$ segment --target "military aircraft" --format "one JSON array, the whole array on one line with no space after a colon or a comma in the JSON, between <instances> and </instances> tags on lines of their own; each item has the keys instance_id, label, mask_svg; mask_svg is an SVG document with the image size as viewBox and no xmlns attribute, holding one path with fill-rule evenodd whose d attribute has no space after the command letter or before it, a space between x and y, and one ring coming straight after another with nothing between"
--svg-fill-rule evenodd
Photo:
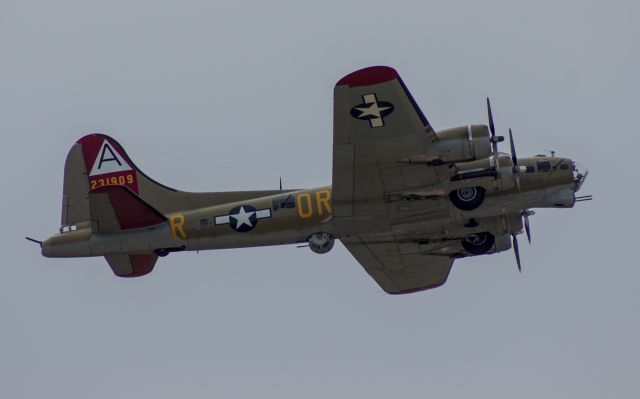
<instances>
[{"instance_id":1,"label":"military aircraft","mask_svg":"<svg viewBox=\"0 0 640 399\"><path fill-rule=\"evenodd\" d=\"M39 244L45 257L75 257L104 256L115 274L122 277L139 277L151 272L158 258L174 252L289 244L303 244L319 255L329 252L338 238L382 289L389 294L405 294L437 287L445 283L455 259L499 252L514 248L519 271L521 267L517 236L525 231L530 242L529 217L534 213L531 208L569 208L591 196L575 197L587 176L587 171L569 158L539 155L528 158L517 158L511 129L509 154L498 151L498 143L505 139L496 134L490 103L487 99L489 125L468 125L435 132L395 70L385 66L373 66L350 73L338 81L334 90L333 153L332 186L311 189L194 193L176 190L158 183L139 170L117 141L103 134L89 134L78 140L68 153L64 173L61 226L59 233L42 242L28 237Z\"/></svg>"}]
</instances>

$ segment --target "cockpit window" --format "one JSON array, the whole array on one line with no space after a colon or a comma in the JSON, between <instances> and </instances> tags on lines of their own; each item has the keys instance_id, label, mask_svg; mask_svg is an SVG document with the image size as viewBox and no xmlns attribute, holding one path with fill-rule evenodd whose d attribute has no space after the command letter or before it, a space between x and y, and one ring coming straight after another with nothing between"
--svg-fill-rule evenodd
<instances>
[{"instance_id":1,"label":"cockpit window","mask_svg":"<svg viewBox=\"0 0 640 399\"><path fill-rule=\"evenodd\" d=\"M538 172L545 172L550 170L551 166L549 161L538 161L537 164L537 168Z\"/></svg>"}]
</instances>

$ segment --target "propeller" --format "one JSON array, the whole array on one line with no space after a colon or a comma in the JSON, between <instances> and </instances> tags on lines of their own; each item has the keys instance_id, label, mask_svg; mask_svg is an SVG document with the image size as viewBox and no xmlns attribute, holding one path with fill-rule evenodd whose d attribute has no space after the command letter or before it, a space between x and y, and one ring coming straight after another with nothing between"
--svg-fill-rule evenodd
<instances>
[{"instance_id":1,"label":"propeller","mask_svg":"<svg viewBox=\"0 0 640 399\"><path fill-rule=\"evenodd\" d=\"M519 192L520 190L520 169L517 162L517 157L515 149L515 145L513 137L512 129L510 127L509 129L510 146L511 152L511 156L513 164L513 174L516 186L518 189Z\"/></svg>"},{"instance_id":2,"label":"propeller","mask_svg":"<svg viewBox=\"0 0 640 399\"><path fill-rule=\"evenodd\" d=\"M535 214L535 212L530 210L523 210L521 214L522 214L523 219L524 223L523 223L529 244L531 244L531 236L529 220L529 216L531 216Z\"/></svg>"},{"instance_id":3,"label":"propeller","mask_svg":"<svg viewBox=\"0 0 640 399\"><path fill-rule=\"evenodd\" d=\"M531 244L531 234L529 220L529 216L535 215L535 212L530 210L525 209L521 213L523 220L524 229L526 233L529 244ZM519 250L519 246L517 238L517 233L512 233L512 244L514 251L519 272L522 273L521 266L521 260Z\"/></svg>"},{"instance_id":4,"label":"propeller","mask_svg":"<svg viewBox=\"0 0 640 399\"><path fill-rule=\"evenodd\" d=\"M490 100L487 96L487 104L489 124L489 128L491 133L491 138L490 140L492 144L493 154L497 159L498 151L497 143L504 141L504 136L496 136L495 130L495 126L493 117L490 102Z\"/></svg>"},{"instance_id":5,"label":"propeller","mask_svg":"<svg viewBox=\"0 0 640 399\"><path fill-rule=\"evenodd\" d=\"M487 105L489 125L491 136L490 140L492 145L493 156L495 161L495 167L497 171L499 167L498 160L498 143L504 141L504 136L496 136L496 132L494 120L490 103L490 100L487 96ZM511 152L511 156L513 163L513 173L515 184L520 192L520 169L517 163L517 158L513 136L512 130L509 129L510 146Z\"/></svg>"},{"instance_id":6,"label":"propeller","mask_svg":"<svg viewBox=\"0 0 640 399\"><path fill-rule=\"evenodd\" d=\"M513 137L512 129L510 128L509 127L509 132L510 144L511 154L512 160L515 167L517 164L517 158L515 149L515 145Z\"/></svg>"},{"instance_id":7,"label":"propeller","mask_svg":"<svg viewBox=\"0 0 640 399\"><path fill-rule=\"evenodd\" d=\"M514 232L512 235L512 241L515 255L519 272L521 273L522 272L521 267L521 263L518 243L517 236Z\"/></svg>"},{"instance_id":8,"label":"propeller","mask_svg":"<svg viewBox=\"0 0 640 399\"><path fill-rule=\"evenodd\" d=\"M531 244L531 237L529 221L528 217L525 213L524 220L525 229L526 233L529 244Z\"/></svg>"},{"instance_id":9,"label":"propeller","mask_svg":"<svg viewBox=\"0 0 640 399\"><path fill-rule=\"evenodd\" d=\"M504 141L504 136L496 136L495 131L495 126L490 103L490 100L487 96L487 105L489 124L491 135L490 141L491 141L496 170L498 169L498 143ZM518 163L512 130L510 127L509 133L511 156L513 167L513 176L519 192L520 190L520 167ZM529 221L529 217L535 213L529 210L523 210L521 214L525 231L527 235L528 242L531 243L531 234ZM516 233L512 233L512 244L517 263L517 266L520 273L522 272L519 246Z\"/></svg>"}]
</instances>

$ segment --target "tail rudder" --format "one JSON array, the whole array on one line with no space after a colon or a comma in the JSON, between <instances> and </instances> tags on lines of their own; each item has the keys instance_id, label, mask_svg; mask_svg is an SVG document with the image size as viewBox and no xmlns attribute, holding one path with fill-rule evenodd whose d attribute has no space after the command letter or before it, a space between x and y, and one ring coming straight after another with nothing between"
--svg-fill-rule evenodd
<instances>
[{"instance_id":1,"label":"tail rudder","mask_svg":"<svg viewBox=\"0 0 640 399\"><path fill-rule=\"evenodd\" d=\"M194 193L176 190L159 183L148 176L139 169L116 140L104 134L95 133L84 136L73 145L66 158L62 210L62 229L71 229L73 225L82 228L93 220L90 207L90 194L111 187L123 187L160 213L166 215L191 209L239 201L282 193L281 190L214 192Z\"/></svg>"},{"instance_id":2,"label":"tail rudder","mask_svg":"<svg viewBox=\"0 0 640 399\"><path fill-rule=\"evenodd\" d=\"M161 184L144 174L134 163L123 148L115 139L103 134L89 134L76 142L81 145L90 191L112 186L124 186L133 193L151 203L163 196L178 191Z\"/></svg>"},{"instance_id":3,"label":"tail rudder","mask_svg":"<svg viewBox=\"0 0 640 399\"><path fill-rule=\"evenodd\" d=\"M162 203L167 201L167 196L177 191L156 182L139 170L118 142L111 137L101 134L89 134L78 140L72 147L66 159L64 178L61 229L62 233L79 229L91 229L92 233L112 232L140 228L166 222L166 217L148 202ZM121 277L135 277L144 275L152 271L158 257L157 253L116 253L106 255L105 258L115 274Z\"/></svg>"},{"instance_id":4,"label":"tail rudder","mask_svg":"<svg viewBox=\"0 0 640 399\"><path fill-rule=\"evenodd\" d=\"M63 229L90 222L96 218L91 211L91 194L102 192L110 192L109 196L128 199L130 196L120 194L122 190L109 190L115 187L125 188L129 192L142 199L153 207L155 203L163 203L162 198L177 191L157 182L150 178L137 167L117 141L107 135L95 133L87 135L78 140L71 149L67 157L65 168L61 225Z\"/></svg>"},{"instance_id":5,"label":"tail rudder","mask_svg":"<svg viewBox=\"0 0 640 399\"><path fill-rule=\"evenodd\" d=\"M80 230L88 237L93 233L113 232L147 227L166 222L169 215L191 209L281 193L281 190L192 193L176 190L163 185L150 178L137 167L118 142L107 135L95 133L84 136L74 144L68 154L65 165L62 208L61 232ZM159 248L151 253L111 253L104 256L117 276L139 276L149 273L153 268L158 256L164 256L167 252ZM69 252L62 253L51 250L49 256L88 256ZM184 246L172 249L182 250ZM64 242L57 238L54 242Z\"/></svg>"}]
</instances>

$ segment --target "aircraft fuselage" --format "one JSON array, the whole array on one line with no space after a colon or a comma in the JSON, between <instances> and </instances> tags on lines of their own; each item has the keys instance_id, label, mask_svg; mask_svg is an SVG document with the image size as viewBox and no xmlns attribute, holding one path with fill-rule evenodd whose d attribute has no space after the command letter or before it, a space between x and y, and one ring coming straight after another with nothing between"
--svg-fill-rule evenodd
<instances>
[{"instance_id":1,"label":"aircraft fuselage","mask_svg":"<svg viewBox=\"0 0 640 399\"><path fill-rule=\"evenodd\" d=\"M51 237L43 243L42 254L49 257L70 257L101 256L120 253L144 253L155 252L162 255L175 251L188 250L193 251L303 243L314 233L323 232L339 238L345 235L344 229L334 223L330 185L307 190L285 191L275 195L199 208L167 215L167 222L148 227L105 233L95 232L92 226L78 226L74 229ZM390 200L386 212L376 217L382 230L390 228L394 235L428 238L432 233L442 236L442 225L447 226L452 238L474 234L474 228L464 225L470 219L494 218L498 215L512 215L523 209L538 207L572 207L575 199L576 182L570 159L550 157L522 158L518 163L524 168L520 178L520 187L488 194L482 206L472 211L463 211L456 208L445 198L436 196L425 198ZM349 231L345 234L366 234L381 233L375 229L366 231ZM499 234L512 233L498 228L493 233Z\"/></svg>"}]
</instances>

